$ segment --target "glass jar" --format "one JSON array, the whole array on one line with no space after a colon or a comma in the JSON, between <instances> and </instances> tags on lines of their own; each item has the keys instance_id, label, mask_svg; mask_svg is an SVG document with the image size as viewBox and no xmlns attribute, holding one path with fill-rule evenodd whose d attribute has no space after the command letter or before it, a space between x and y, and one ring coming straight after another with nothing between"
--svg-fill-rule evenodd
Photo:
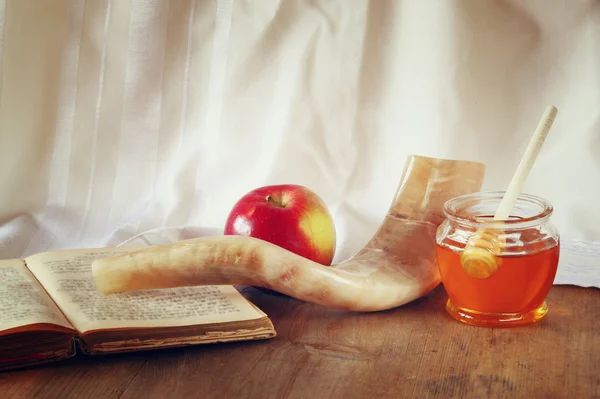
<instances>
[{"instance_id":1,"label":"glass jar","mask_svg":"<svg viewBox=\"0 0 600 399\"><path fill-rule=\"evenodd\" d=\"M444 204L445 221L438 228L436 236L436 255L442 282L449 297L445 307L449 314L458 320L473 325L498 327L520 325L535 322L543 318L549 310L545 299L553 284L558 266L560 247L559 235L550 220L554 208L549 202L537 196L520 194L508 219L500 221L493 220L494 214L504 196L504 192L481 192L452 198Z\"/></svg>"}]
</instances>

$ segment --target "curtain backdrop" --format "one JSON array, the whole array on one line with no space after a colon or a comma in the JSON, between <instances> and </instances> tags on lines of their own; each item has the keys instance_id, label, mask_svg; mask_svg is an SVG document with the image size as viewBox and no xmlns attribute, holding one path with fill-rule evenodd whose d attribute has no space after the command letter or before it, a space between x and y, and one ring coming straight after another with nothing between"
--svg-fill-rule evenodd
<instances>
[{"instance_id":1,"label":"curtain backdrop","mask_svg":"<svg viewBox=\"0 0 600 399\"><path fill-rule=\"evenodd\" d=\"M336 260L344 259L364 245L377 228L389 206L408 154L481 161L488 165L485 189L505 189L547 104L554 104L560 112L525 186L525 191L547 198L556 207L553 219L565 239L600 240L600 2L591 0L449 0L443 1L325 0L0 0L0 258L23 256L50 249L116 245L146 230L193 226L200 235L220 231L232 204L247 191L265 184L292 183L307 185L325 200L335 218L339 244Z\"/></svg>"}]
</instances>

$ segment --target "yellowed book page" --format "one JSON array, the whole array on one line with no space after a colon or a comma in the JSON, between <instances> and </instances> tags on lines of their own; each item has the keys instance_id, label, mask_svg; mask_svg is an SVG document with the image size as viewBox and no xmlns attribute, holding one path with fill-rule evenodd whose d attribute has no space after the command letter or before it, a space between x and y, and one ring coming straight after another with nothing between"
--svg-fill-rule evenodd
<instances>
[{"instance_id":1,"label":"yellowed book page","mask_svg":"<svg viewBox=\"0 0 600 399\"><path fill-rule=\"evenodd\" d=\"M13 259L11 260L0 260L0 332L17 327L35 324L48 323L72 329L72 327L61 312L44 291L38 282L27 269L22 259Z\"/></svg>"},{"instance_id":2,"label":"yellowed book page","mask_svg":"<svg viewBox=\"0 0 600 399\"><path fill-rule=\"evenodd\" d=\"M264 313L256 309L232 286L209 286L181 287L172 289L152 290L105 295L97 291L91 274L91 264L95 258L117 255L137 249L133 247L123 247L107 249L95 249L48 252L25 258L28 267L43 284L48 292L77 330L83 333L92 330L119 328L182 326L248 320L264 317Z\"/></svg>"}]
</instances>

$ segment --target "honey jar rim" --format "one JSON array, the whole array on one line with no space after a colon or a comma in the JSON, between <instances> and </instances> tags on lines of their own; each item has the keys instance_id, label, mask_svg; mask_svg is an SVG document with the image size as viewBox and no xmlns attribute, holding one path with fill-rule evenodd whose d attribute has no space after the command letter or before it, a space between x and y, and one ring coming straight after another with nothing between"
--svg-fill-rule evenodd
<instances>
[{"instance_id":1,"label":"honey jar rim","mask_svg":"<svg viewBox=\"0 0 600 399\"><path fill-rule=\"evenodd\" d=\"M533 205L537 207L535 214L516 218L498 221L492 220L493 214L480 215L473 213L469 214L466 210L476 204L477 200L492 202L498 206L505 193L504 191L482 191L469 194L461 195L453 198L445 202L443 208L445 216L452 221L462 224L488 228L501 227L504 229L516 229L540 224L548 220L553 213L554 209L553 205L547 200L539 196L526 193L520 193L515 204L515 209L524 204Z\"/></svg>"}]
</instances>

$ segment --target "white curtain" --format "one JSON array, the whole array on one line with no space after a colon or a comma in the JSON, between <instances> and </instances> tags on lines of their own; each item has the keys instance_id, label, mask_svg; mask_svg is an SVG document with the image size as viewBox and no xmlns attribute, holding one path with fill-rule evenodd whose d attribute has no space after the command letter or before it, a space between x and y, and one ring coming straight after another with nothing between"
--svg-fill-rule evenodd
<instances>
[{"instance_id":1,"label":"white curtain","mask_svg":"<svg viewBox=\"0 0 600 399\"><path fill-rule=\"evenodd\" d=\"M18 257L51 249L116 245L144 231L188 225L197 235L220 231L231 206L244 192L265 184L300 183L317 192L331 208L338 232L337 260L346 258L360 248L376 230L392 199L408 154L481 161L488 165L485 189L505 188L547 104L555 104L559 114L526 184L525 191L547 198L556 208L553 219L565 239L600 240L600 2L592 0L405 0L0 0L0 258Z\"/></svg>"}]
</instances>

